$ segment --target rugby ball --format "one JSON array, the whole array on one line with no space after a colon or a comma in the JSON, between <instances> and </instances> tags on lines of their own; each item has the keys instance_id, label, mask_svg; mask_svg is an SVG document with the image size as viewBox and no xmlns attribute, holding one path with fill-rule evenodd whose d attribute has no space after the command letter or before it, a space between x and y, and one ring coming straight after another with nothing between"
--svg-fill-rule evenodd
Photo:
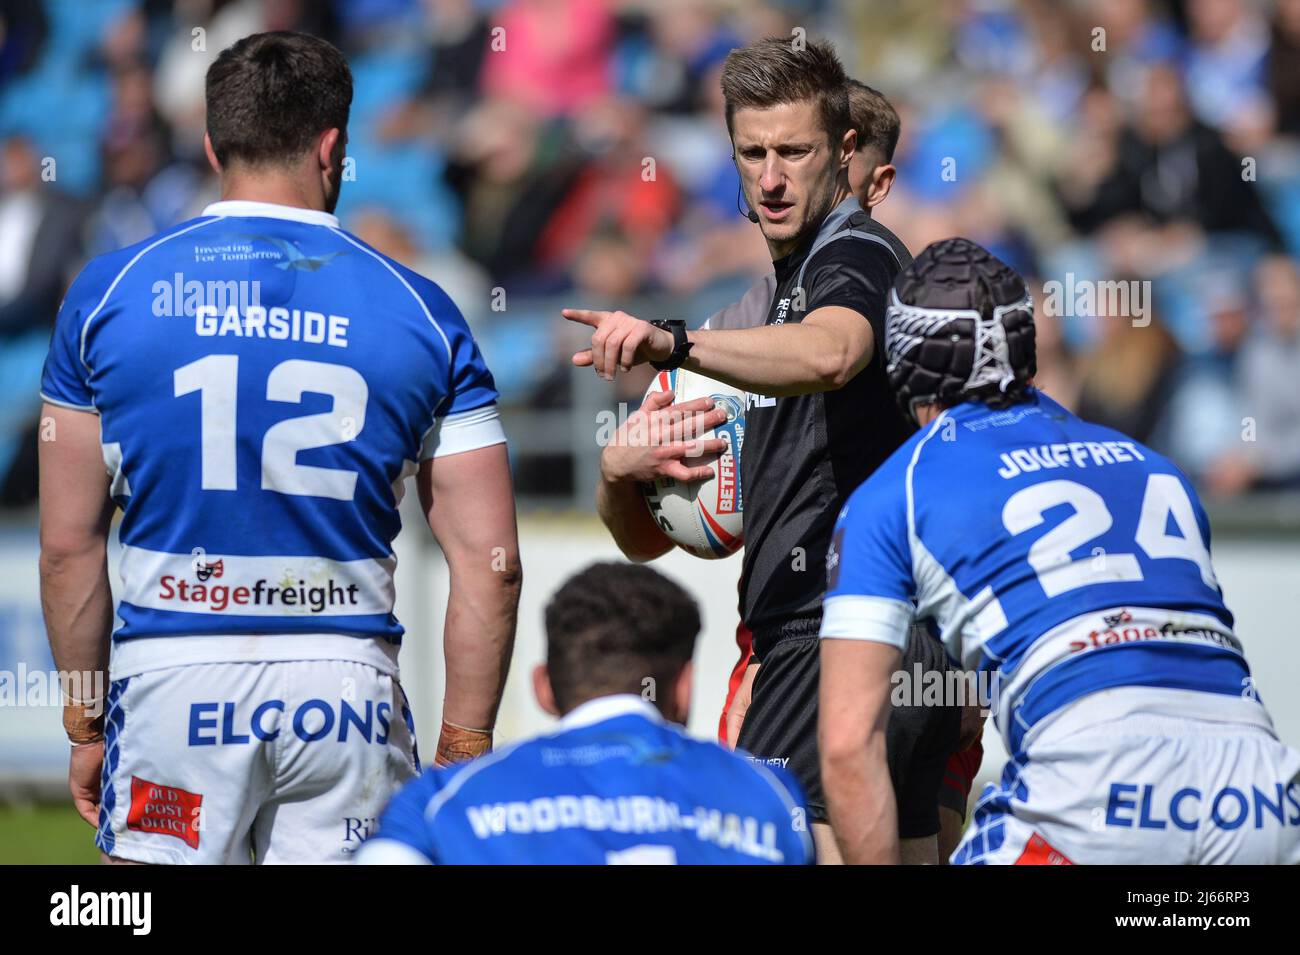
<instances>
[{"instance_id":1,"label":"rugby ball","mask_svg":"<svg viewBox=\"0 0 1300 955\"><path fill-rule=\"evenodd\" d=\"M688 466L710 463L715 475L707 480L686 484L667 477L642 486L643 494L652 515L665 534L684 550L704 559L724 558L734 553L743 546L743 498L740 465L745 429L747 392L683 369L659 372L646 392L673 391L675 405L708 395L727 412L727 420L698 438L720 438L728 444L727 450L713 462L707 457L684 459Z\"/></svg>"}]
</instances>

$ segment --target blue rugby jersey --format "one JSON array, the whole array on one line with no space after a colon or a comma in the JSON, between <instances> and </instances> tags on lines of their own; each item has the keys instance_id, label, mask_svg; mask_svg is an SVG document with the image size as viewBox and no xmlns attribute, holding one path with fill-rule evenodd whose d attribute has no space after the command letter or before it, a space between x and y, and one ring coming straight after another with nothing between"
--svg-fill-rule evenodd
<instances>
[{"instance_id":1,"label":"blue rugby jersey","mask_svg":"<svg viewBox=\"0 0 1300 955\"><path fill-rule=\"evenodd\" d=\"M806 807L797 783L777 767L762 765L709 741L696 740L663 719L654 706L634 695L615 695L586 702L565 716L554 733L513 745L466 763L426 773L398 793L382 816L377 834L361 847L357 862L370 864L809 864L814 858Z\"/></svg>"},{"instance_id":2,"label":"blue rugby jersey","mask_svg":"<svg viewBox=\"0 0 1300 955\"><path fill-rule=\"evenodd\" d=\"M1081 420L1040 392L1032 391L1028 400L999 412L977 402L957 405L909 440L853 494L840 514L830 552L822 637L876 640L901 646L912 617L928 622L962 666L989 674L997 723L1012 754L1018 752L1027 732L1045 717L1090 693L1122 685L1197 691L1248 700L1259 710L1243 655L1211 563L1209 522L1192 486L1168 459L1113 430Z\"/></svg>"},{"instance_id":3,"label":"blue rugby jersey","mask_svg":"<svg viewBox=\"0 0 1300 955\"><path fill-rule=\"evenodd\" d=\"M140 638L220 634L351 635L397 644L403 631L393 613L393 553L402 483L424 458L503 442L493 380L460 313L441 288L347 234L328 213L258 202L224 201L209 206L202 215L137 245L92 260L74 281L60 310L40 389L47 402L98 414L113 498L121 508L122 582L115 639L119 647Z\"/></svg>"}]
</instances>

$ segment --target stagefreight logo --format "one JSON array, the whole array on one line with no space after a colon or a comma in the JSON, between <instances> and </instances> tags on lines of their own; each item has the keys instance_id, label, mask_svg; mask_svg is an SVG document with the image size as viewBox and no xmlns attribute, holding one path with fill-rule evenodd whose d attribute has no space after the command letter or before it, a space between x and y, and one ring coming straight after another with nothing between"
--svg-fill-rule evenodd
<instances>
[{"instance_id":1,"label":"stagefreight logo","mask_svg":"<svg viewBox=\"0 0 1300 955\"><path fill-rule=\"evenodd\" d=\"M194 583L172 575L162 575L157 582L157 596L163 602L187 605L176 609L221 613L233 607L277 608L286 615L338 613L358 606L360 585L356 583L343 585L331 579L320 585L308 586L305 580L284 579L275 584L262 577L250 585L233 586L203 582Z\"/></svg>"},{"instance_id":2,"label":"stagefreight logo","mask_svg":"<svg viewBox=\"0 0 1300 955\"><path fill-rule=\"evenodd\" d=\"M93 892L81 892L78 885L73 884L68 892L58 892L51 896L50 924L54 926L130 926L134 935L148 935L151 930L151 893L147 891Z\"/></svg>"},{"instance_id":3,"label":"stagefreight logo","mask_svg":"<svg viewBox=\"0 0 1300 955\"><path fill-rule=\"evenodd\" d=\"M197 584L172 574L161 575L157 581L157 595L161 601L190 605L181 609L221 613L232 607L279 608L286 614L338 612L343 608L358 606L360 585L356 583L340 584L332 578L309 587L304 579L295 580L288 574L275 584L263 577L248 585L230 585L211 582L220 579L226 574L225 559L209 560L199 557L191 564Z\"/></svg>"},{"instance_id":4,"label":"stagefreight logo","mask_svg":"<svg viewBox=\"0 0 1300 955\"><path fill-rule=\"evenodd\" d=\"M1240 642L1230 633L1206 628L1181 625L1168 621L1155 625L1151 623L1135 623L1132 614L1125 608L1118 612L1101 616L1104 627L1091 629L1086 635L1070 641L1069 652L1073 654L1123 643L1166 639L1184 642L1204 642L1240 653Z\"/></svg>"}]
</instances>

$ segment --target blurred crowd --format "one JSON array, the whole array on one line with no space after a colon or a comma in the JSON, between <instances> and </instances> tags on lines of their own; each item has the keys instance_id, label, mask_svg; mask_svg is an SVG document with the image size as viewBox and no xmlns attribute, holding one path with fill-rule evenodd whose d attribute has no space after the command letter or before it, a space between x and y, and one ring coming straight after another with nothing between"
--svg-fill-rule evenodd
<instances>
[{"instance_id":1,"label":"blurred crowd","mask_svg":"<svg viewBox=\"0 0 1300 955\"><path fill-rule=\"evenodd\" d=\"M834 41L850 73L886 93L903 119L894 192L875 214L913 249L954 233L982 242L1029 277L1039 308L1040 384L1065 404L1166 451L1214 495L1299 487L1300 483L1300 218L1300 0L808 0L790 3L684 0L0 0L0 506L33 499L38 373L62 290L86 258L136 241L200 212L218 190L202 152L204 72L219 51L243 35L269 29L303 29L333 40L351 60L356 85L340 214L345 228L443 285L471 321L508 404L563 408L573 381L559 304L667 309L694 324L739 295L770 263L757 229L740 214L718 80L726 52L755 38L799 30Z\"/></svg>"}]
</instances>

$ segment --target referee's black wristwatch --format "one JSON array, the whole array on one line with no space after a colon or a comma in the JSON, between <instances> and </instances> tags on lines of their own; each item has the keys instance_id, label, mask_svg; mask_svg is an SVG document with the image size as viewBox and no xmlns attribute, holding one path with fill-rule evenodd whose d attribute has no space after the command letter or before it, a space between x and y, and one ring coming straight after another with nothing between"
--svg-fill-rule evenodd
<instances>
[{"instance_id":1,"label":"referee's black wristwatch","mask_svg":"<svg viewBox=\"0 0 1300 955\"><path fill-rule=\"evenodd\" d=\"M652 367L660 371L677 369L684 363L692 348L694 343L688 341L686 328L684 320L654 320L649 323L654 326L672 333L674 341L674 347L668 358L663 361L650 361Z\"/></svg>"}]
</instances>

